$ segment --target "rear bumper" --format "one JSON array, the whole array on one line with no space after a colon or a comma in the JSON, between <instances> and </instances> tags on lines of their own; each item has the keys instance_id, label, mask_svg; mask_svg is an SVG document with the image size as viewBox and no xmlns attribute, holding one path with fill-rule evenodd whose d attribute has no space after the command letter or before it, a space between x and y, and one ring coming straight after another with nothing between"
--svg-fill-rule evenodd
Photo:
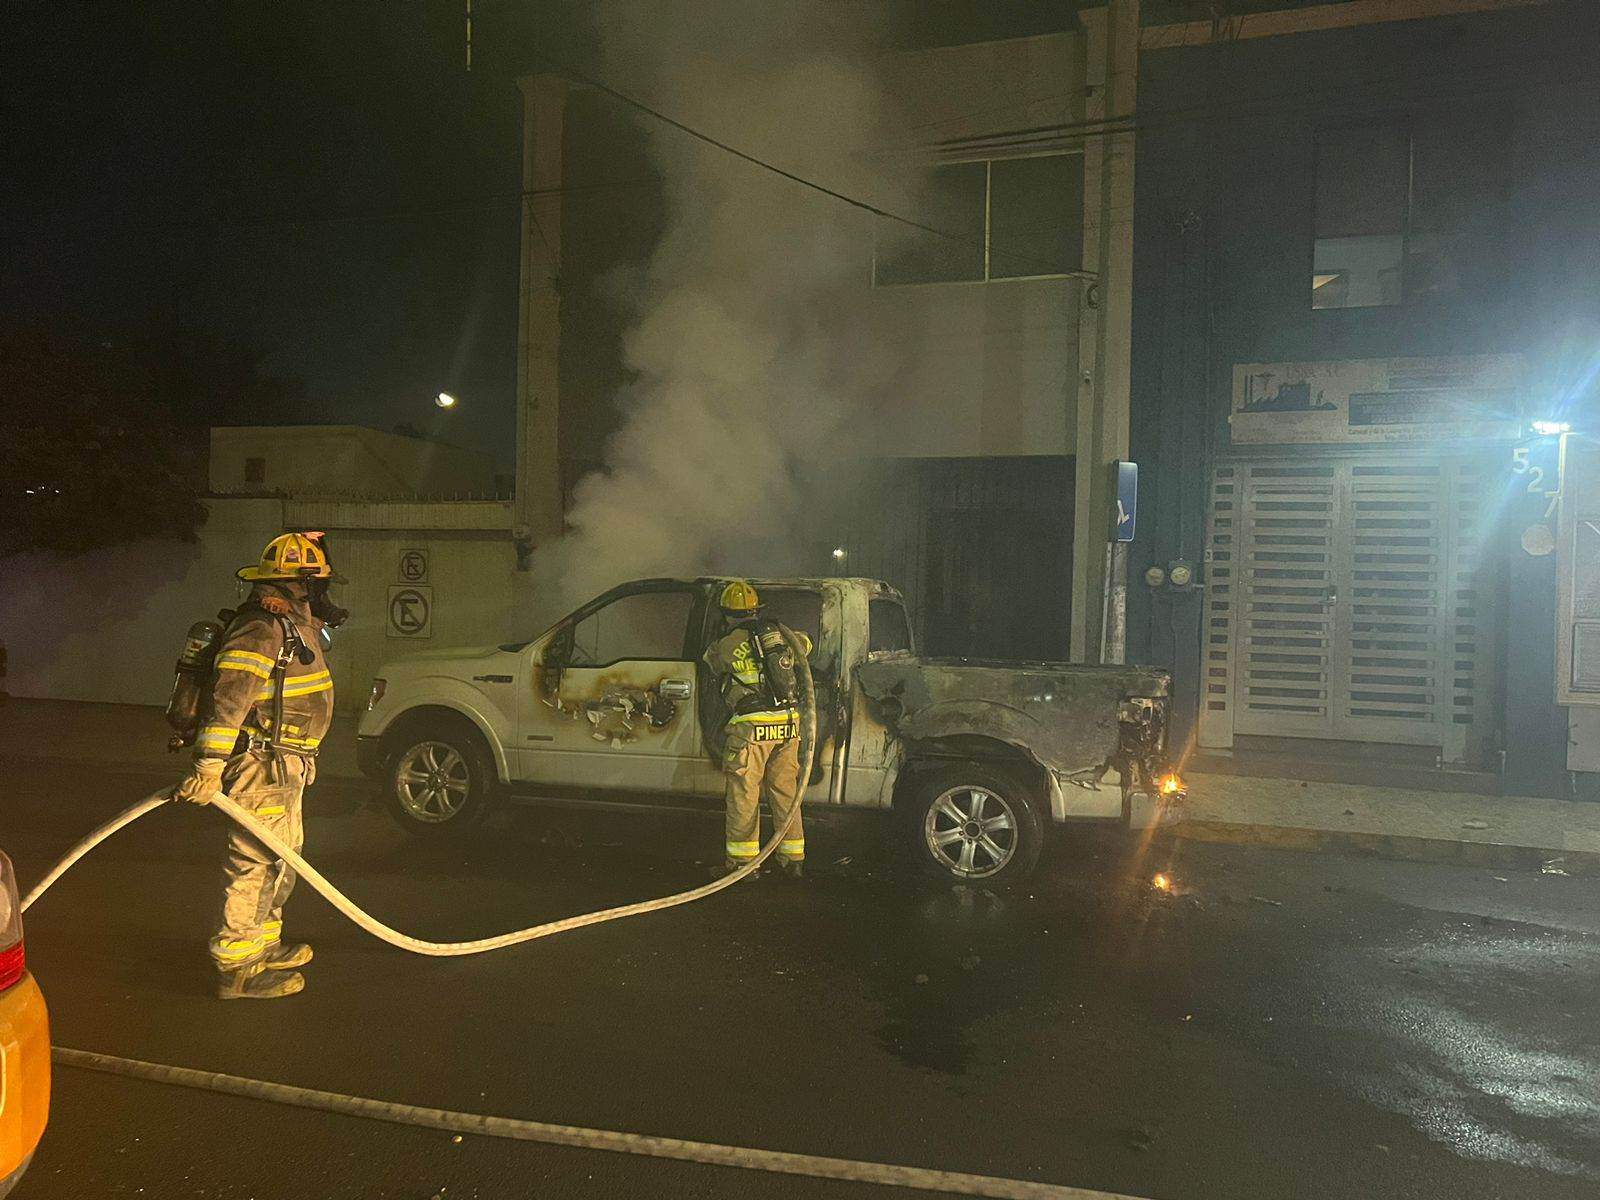
<instances>
[{"instance_id":1,"label":"rear bumper","mask_svg":"<svg viewBox=\"0 0 1600 1200\"><path fill-rule=\"evenodd\" d=\"M0 997L0 1197L10 1190L25 1168L44 1130L48 1117L51 1066L48 1015L43 995L30 972Z\"/></svg>"}]
</instances>

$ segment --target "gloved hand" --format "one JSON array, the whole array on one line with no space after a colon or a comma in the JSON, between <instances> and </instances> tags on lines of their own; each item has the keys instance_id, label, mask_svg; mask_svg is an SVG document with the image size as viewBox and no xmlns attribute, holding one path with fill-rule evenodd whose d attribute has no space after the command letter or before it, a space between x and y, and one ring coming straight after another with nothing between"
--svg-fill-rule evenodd
<instances>
[{"instance_id":1,"label":"gloved hand","mask_svg":"<svg viewBox=\"0 0 1600 1200\"><path fill-rule=\"evenodd\" d=\"M199 805L209 804L214 796L221 790L221 779L226 763L224 759L200 758L195 760L189 774L172 790L173 799Z\"/></svg>"}]
</instances>

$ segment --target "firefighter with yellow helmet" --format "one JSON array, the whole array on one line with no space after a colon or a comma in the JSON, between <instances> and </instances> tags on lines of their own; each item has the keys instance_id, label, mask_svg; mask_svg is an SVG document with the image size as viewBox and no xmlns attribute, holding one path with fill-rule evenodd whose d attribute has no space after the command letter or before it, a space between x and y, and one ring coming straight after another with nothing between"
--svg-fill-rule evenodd
<instances>
[{"instance_id":1,"label":"firefighter with yellow helmet","mask_svg":"<svg viewBox=\"0 0 1600 1200\"><path fill-rule=\"evenodd\" d=\"M330 602L327 589L333 575L321 534L286 533L268 544L258 564L238 570L238 579L252 584L250 594L228 623L216 649L208 703L201 714L193 766L174 792L175 799L206 805L220 790L298 851L303 844L302 802L305 789L314 779L316 752L331 723L334 687L324 655L327 626L338 626L348 614ZM230 823L221 914L208 950L219 973L217 996L224 999L267 999L293 995L305 986L298 969L312 959L311 946L282 940L283 908L296 880L291 868Z\"/></svg>"},{"instance_id":2,"label":"firefighter with yellow helmet","mask_svg":"<svg viewBox=\"0 0 1600 1200\"><path fill-rule=\"evenodd\" d=\"M725 585L719 600L727 631L705 652L704 661L716 677L727 713L723 767L726 777L725 870L736 870L758 856L760 848L760 802L765 798L771 811L775 833L784 832L775 855L781 871L794 878L802 877L805 852L799 771L799 719L793 653L778 626L760 619L761 605L754 586L738 579ZM795 634L805 655L811 654L811 642L804 633Z\"/></svg>"}]
</instances>

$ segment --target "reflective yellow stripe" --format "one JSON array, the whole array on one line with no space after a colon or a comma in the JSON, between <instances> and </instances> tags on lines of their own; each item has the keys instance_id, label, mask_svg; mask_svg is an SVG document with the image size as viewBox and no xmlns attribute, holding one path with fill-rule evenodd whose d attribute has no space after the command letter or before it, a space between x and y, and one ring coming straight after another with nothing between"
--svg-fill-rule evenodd
<instances>
[{"instance_id":1,"label":"reflective yellow stripe","mask_svg":"<svg viewBox=\"0 0 1600 1200\"><path fill-rule=\"evenodd\" d=\"M805 840L801 838L799 839L786 839L780 843L779 850L782 853L799 852L803 853L805 845Z\"/></svg>"},{"instance_id":2,"label":"reflective yellow stripe","mask_svg":"<svg viewBox=\"0 0 1600 1200\"><path fill-rule=\"evenodd\" d=\"M321 738L297 737L287 733L273 740L280 744L299 749L316 749L320 743ZM253 737L264 739L269 739L269 734L263 727L252 724L245 727L245 731ZM286 726L286 728L298 728L291 726Z\"/></svg>"},{"instance_id":3,"label":"reflective yellow stripe","mask_svg":"<svg viewBox=\"0 0 1600 1200\"><path fill-rule=\"evenodd\" d=\"M755 857L759 852L759 842L755 841L740 842L728 841L726 845L726 851L729 857Z\"/></svg>"},{"instance_id":4,"label":"reflective yellow stripe","mask_svg":"<svg viewBox=\"0 0 1600 1200\"><path fill-rule=\"evenodd\" d=\"M777 725L798 722L799 717L797 710L773 710L735 715L729 720L728 725L745 724L766 724Z\"/></svg>"},{"instance_id":5,"label":"reflective yellow stripe","mask_svg":"<svg viewBox=\"0 0 1600 1200\"><path fill-rule=\"evenodd\" d=\"M239 961L253 957L261 953L265 947L264 939L222 939L215 944L213 952L215 957L229 961Z\"/></svg>"},{"instance_id":6,"label":"reflective yellow stripe","mask_svg":"<svg viewBox=\"0 0 1600 1200\"><path fill-rule=\"evenodd\" d=\"M285 806L278 806L266 806L255 810L256 815L264 817L282 815L286 812Z\"/></svg>"},{"instance_id":7,"label":"reflective yellow stripe","mask_svg":"<svg viewBox=\"0 0 1600 1200\"><path fill-rule=\"evenodd\" d=\"M201 749L219 751L225 753L231 752L238 738L239 732L238 728L221 725L211 725L204 728L197 737L197 746Z\"/></svg>"},{"instance_id":8,"label":"reflective yellow stripe","mask_svg":"<svg viewBox=\"0 0 1600 1200\"><path fill-rule=\"evenodd\" d=\"M272 670L276 664L274 659L247 651L227 651L218 655L216 664L218 670L235 670L251 674L264 679L270 678Z\"/></svg>"},{"instance_id":9,"label":"reflective yellow stripe","mask_svg":"<svg viewBox=\"0 0 1600 1200\"><path fill-rule=\"evenodd\" d=\"M263 928L268 934L280 931L283 923L281 919L269 920L263 923Z\"/></svg>"},{"instance_id":10,"label":"reflective yellow stripe","mask_svg":"<svg viewBox=\"0 0 1600 1200\"><path fill-rule=\"evenodd\" d=\"M333 682L330 677L324 675L320 677L314 677L304 681L296 680L286 683L283 691L286 698L297 697L332 690Z\"/></svg>"}]
</instances>

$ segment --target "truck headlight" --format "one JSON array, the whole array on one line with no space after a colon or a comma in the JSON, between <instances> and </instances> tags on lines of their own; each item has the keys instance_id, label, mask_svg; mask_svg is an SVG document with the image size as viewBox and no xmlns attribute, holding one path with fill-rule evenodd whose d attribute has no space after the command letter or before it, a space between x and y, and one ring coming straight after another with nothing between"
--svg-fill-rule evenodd
<instances>
[{"instance_id":1,"label":"truck headlight","mask_svg":"<svg viewBox=\"0 0 1600 1200\"><path fill-rule=\"evenodd\" d=\"M370 711L377 706L382 699L386 690L386 680L379 678L374 678L365 709Z\"/></svg>"}]
</instances>

